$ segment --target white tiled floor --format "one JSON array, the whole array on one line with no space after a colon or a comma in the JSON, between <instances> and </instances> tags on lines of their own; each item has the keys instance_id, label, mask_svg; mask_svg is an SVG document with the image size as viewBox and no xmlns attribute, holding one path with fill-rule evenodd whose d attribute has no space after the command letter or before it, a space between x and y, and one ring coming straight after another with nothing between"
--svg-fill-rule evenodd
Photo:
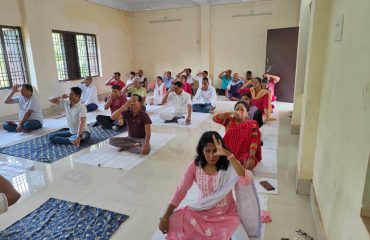
<instances>
[{"instance_id":1,"label":"white tiled floor","mask_svg":"<svg viewBox=\"0 0 370 240\"><path fill-rule=\"evenodd\" d=\"M168 143L167 147L160 149L147 160L129 171L99 167L76 163L74 159L89 152L91 148L85 149L73 155L60 160L52 164L47 164L30 161L23 159L16 159L21 162L34 163L35 170L13 178L13 182L22 194L21 200L9 209L7 213L0 215L0 230L5 228L29 213L51 197L78 202L126 214L131 217L122 225L111 239L126 239L145 240L150 239L157 227L159 218L162 214L186 167L193 158L195 153L195 147L200 136L205 130L221 130L222 126L212 123L209 119L200 124L198 128L190 129L152 126L153 132L175 133L176 137ZM269 195L268 208L272 213L273 222L265 226L265 240L275 240L284 237L303 239L296 235L295 230L302 229L311 235L316 236L308 197L301 196L295 194L295 179L298 137L290 135L290 118L291 104L277 104L280 115L280 122L278 146L278 165L279 195ZM216 110L232 109L232 104L223 103ZM5 155L0 154L0 160L16 160ZM97 113L89 115L91 121ZM100 147L108 142L106 141L96 147ZM116 157L121 157L117 151Z\"/></svg>"}]
</instances>

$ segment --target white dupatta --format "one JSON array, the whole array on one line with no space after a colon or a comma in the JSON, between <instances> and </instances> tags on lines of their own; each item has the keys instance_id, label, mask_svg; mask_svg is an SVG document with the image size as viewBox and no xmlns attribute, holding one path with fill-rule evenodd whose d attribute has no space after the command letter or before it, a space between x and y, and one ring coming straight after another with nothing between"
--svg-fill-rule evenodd
<instances>
[{"instance_id":1,"label":"white dupatta","mask_svg":"<svg viewBox=\"0 0 370 240\"><path fill-rule=\"evenodd\" d=\"M212 208L219 202L225 198L230 191L235 187L236 198L236 202L239 216L242 224L249 237L250 236L254 236L259 237L261 233L261 214L259 201L257 193L254 184L253 179L250 185L241 185L237 184L238 179L239 177L233 167L230 164L226 171L220 169L218 176L216 186L214 192L210 195L197 201L190 204L189 205L190 208L196 211L208 210ZM249 174L253 175L249 170L248 172Z\"/></svg>"},{"instance_id":2,"label":"white dupatta","mask_svg":"<svg viewBox=\"0 0 370 240\"><path fill-rule=\"evenodd\" d=\"M157 105L162 103L162 100L164 96L164 84L163 81L159 87L158 83L155 83L154 96L153 95L154 99L154 104L156 104Z\"/></svg>"}]
</instances>

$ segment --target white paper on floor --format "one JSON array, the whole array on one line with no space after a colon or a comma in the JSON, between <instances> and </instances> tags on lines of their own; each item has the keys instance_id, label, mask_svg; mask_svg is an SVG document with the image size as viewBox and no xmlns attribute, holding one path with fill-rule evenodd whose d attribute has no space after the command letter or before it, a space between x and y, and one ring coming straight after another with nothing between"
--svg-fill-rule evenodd
<instances>
[{"instance_id":1,"label":"white paper on floor","mask_svg":"<svg viewBox=\"0 0 370 240\"><path fill-rule=\"evenodd\" d=\"M146 105L146 111L148 114L151 113L157 113L165 106L159 105Z\"/></svg>"},{"instance_id":2,"label":"white paper on floor","mask_svg":"<svg viewBox=\"0 0 370 240\"><path fill-rule=\"evenodd\" d=\"M194 183L190 189L189 190L185 198L180 204L177 208L181 208L188 205L199 197L200 193L198 186ZM268 201L268 197L265 195L258 194L261 210L267 210ZM165 235L163 234L158 230L157 229L151 238L151 240L165 240ZM265 225L266 224L262 223L261 236L260 238L250 238L250 240L263 240L264 238Z\"/></svg>"},{"instance_id":3,"label":"white paper on floor","mask_svg":"<svg viewBox=\"0 0 370 240\"><path fill-rule=\"evenodd\" d=\"M12 162L4 161L0 161L0 175L9 180L9 181L13 178L21 174L25 173L29 171L34 170L34 166L31 164L23 164L19 162Z\"/></svg>"},{"instance_id":4,"label":"white paper on floor","mask_svg":"<svg viewBox=\"0 0 370 240\"><path fill-rule=\"evenodd\" d=\"M207 113L200 113L194 112L193 111L191 119L192 118L191 124L188 125L179 123L164 123L164 120L160 119L159 117L159 113L154 114L150 116L150 117L152 121L152 125L157 126L179 127L182 128L196 128L205 120L211 115Z\"/></svg>"},{"instance_id":5,"label":"white paper on floor","mask_svg":"<svg viewBox=\"0 0 370 240\"><path fill-rule=\"evenodd\" d=\"M255 177L254 181L255 183L256 189L258 193L267 194L273 194L277 195L279 193L278 190L278 180L273 178ZM260 183L262 181L266 181L272 185L275 189L276 190L271 190L269 191L264 188Z\"/></svg>"},{"instance_id":6,"label":"white paper on floor","mask_svg":"<svg viewBox=\"0 0 370 240\"><path fill-rule=\"evenodd\" d=\"M12 145L29 140L35 138L39 137L58 130L67 127L67 123L65 119L44 119L42 128L34 131L32 131L29 133L22 133L8 132L4 130L0 130L0 147L4 147Z\"/></svg>"},{"instance_id":7,"label":"white paper on floor","mask_svg":"<svg viewBox=\"0 0 370 240\"><path fill-rule=\"evenodd\" d=\"M277 178L277 151L274 149L262 148L262 160L258 163L256 167L253 171L254 175L260 177L264 177Z\"/></svg>"},{"instance_id":8,"label":"white paper on floor","mask_svg":"<svg viewBox=\"0 0 370 240\"><path fill-rule=\"evenodd\" d=\"M157 133L152 133L151 138L151 152L147 155L143 155L126 152L125 151L119 152L117 148L112 146L107 143L103 146L101 148L97 148L96 150L76 158L74 162L85 164L110 168L116 168L120 169L127 170L131 169L155 154L157 150L164 146L171 140L175 137L175 134ZM117 137L127 137L127 132L116 136Z\"/></svg>"}]
</instances>

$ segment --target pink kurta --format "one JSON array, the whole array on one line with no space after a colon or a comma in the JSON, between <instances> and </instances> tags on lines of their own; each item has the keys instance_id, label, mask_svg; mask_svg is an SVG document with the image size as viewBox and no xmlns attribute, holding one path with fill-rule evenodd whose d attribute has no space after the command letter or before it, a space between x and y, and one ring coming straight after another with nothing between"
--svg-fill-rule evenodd
<instances>
[{"instance_id":1,"label":"pink kurta","mask_svg":"<svg viewBox=\"0 0 370 240\"><path fill-rule=\"evenodd\" d=\"M276 97L274 94L274 92L275 84L273 80L270 80L268 83L268 89L270 90L271 96L271 100L272 102L276 101L277 98Z\"/></svg>"},{"instance_id":2,"label":"pink kurta","mask_svg":"<svg viewBox=\"0 0 370 240\"><path fill-rule=\"evenodd\" d=\"M230 191L225 198L216 204L213 208L202 211L196 211L188 207L185 207L177 210L171 215L169 225L169 231L167 235L167 240L203 240L207 239L218 240L229 240L240 222L239 216L238 216L236 204ZM195 180L201 192L201 198L206 197L213 193L216 186L218 171L213 175L206 174L203 169L192 162L188 167L170 202L177 207L184 198ZM246 171L245 177L239 177L238 184L249 185L252 181L252 176ZM230 163L229 167L232 167Z\"/></svg>"}]
</instances>

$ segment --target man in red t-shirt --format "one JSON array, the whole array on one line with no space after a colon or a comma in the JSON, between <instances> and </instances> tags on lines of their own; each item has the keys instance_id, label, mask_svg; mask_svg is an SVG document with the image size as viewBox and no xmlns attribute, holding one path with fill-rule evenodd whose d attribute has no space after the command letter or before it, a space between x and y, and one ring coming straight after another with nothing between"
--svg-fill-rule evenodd
<instances>
[{"instance_id":1,"label":"man in red t-shirt","mask_svg":"<svg viewBox=\"0 0 370 240\"><path fill-rule=\"evenodd\" d=\"M108 86L118 85L121 88L119 89L123 89L124 88L126 84L121 80L120 79L121 74L119 72L115 72L113 76L113 77L106 81L105 85Z\"/></svg>"},{"instance_id":2,"label":"man in red t-shirt","mask_svg":"<svg viewBox=\"0 0 370 240\"><path fill-rule=\"evenodd\" d=\"M114 85L110 88L112 89L111 95L108 98L106 104L105 102L104 108L105 110L110 109L112 114L127 102L127 99L125 95L121 94L121 90L119 85ZM100 124L103 129L112 129L113 127L114 126L121 127L125 124L123 118L121 118L116 120L112 120L111 116L99 115L96 118L98 124Z\"/></svg>"}]
</instances>

